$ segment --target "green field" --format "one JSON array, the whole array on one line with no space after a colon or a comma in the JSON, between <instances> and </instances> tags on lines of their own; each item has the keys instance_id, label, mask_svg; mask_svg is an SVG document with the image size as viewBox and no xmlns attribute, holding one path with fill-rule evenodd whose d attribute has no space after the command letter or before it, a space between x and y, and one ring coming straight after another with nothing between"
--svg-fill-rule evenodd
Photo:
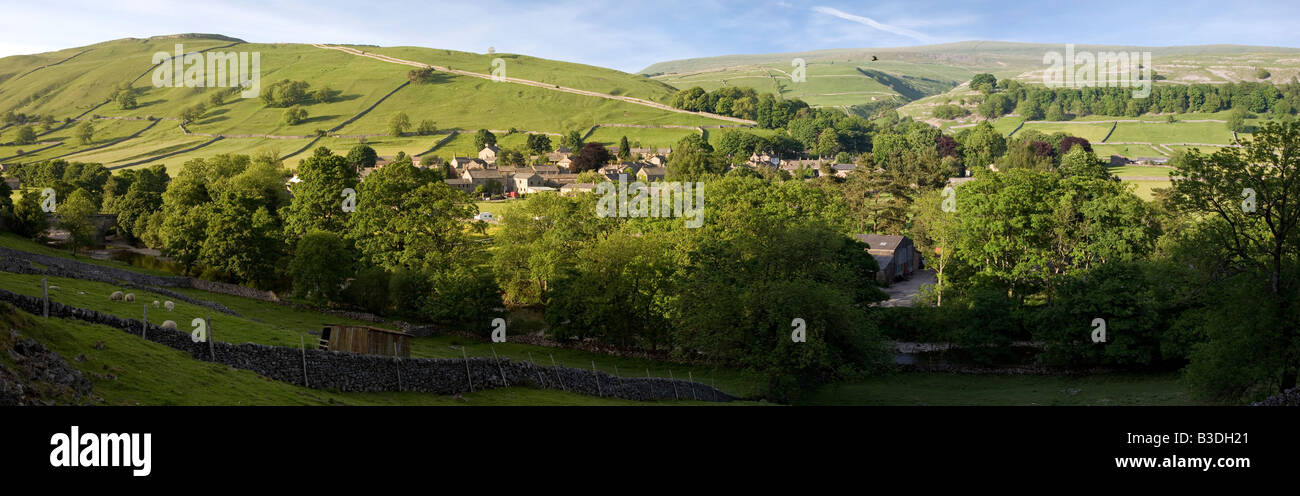
<instances>
[{"instance_id":1,"label":"green field","mask_svg":"<svg viewBox=\"0 0 1300 496\"><path fill-rule=\"evenodd\" d=\"M1058 132L1063 132L1070 135L1087 139L1092 143L1100 142L1110 130L1112 124L1108 122L1079 124L1065 123L1051 123L1027 121L1016 134L1029 130L1036 130L1045 134L1052 134ZM1013 130L1016 124L1010 124ZM1110 141L1115 141L1113 135Z\"/></svg>"},{"instance_id":2,"label":"green field","mask_svg":"<svg viewBox=\"0 0 1300 496\"><path fill-rule=\"evenodd\" d=\"M1139 123L1119 122L1108 141L1113 142L1185 143L1232 144L1232 134L1223 123L1211 122L1181 122L1169 123L1159 122L1155 123L1145 122Z\"/></svg>"}]
</instances>

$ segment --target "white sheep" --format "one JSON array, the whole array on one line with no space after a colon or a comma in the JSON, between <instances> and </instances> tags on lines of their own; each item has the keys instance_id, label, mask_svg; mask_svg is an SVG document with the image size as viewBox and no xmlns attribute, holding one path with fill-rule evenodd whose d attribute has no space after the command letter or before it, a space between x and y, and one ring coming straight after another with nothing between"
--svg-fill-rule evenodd
<instances>
[{"instance_id":1,"label":"white sheep","mask_svg":"<svg viewBox=\"0 0 1300 496\"><path fill-rule=\"evenodd\" d=\"M174 308L174 304L172 301L168 300L163 303L164 308L168 311L172 311Z\"/></svg>"},{"instance_id":2,"label":"white sheep","mask_svg":"<svg viewBox=\"0 0 1300 496\"><path fill-rule=\"evenodd\" d=\"M177 328L177 323L171 320L165 320L161 325L162 328L167 329L173 329L173 330Z\"/></svg>"},{"instance_id":3,"label":"white sheep","mask_svg":"<svg viewBox=\"0 0 1300 496\"><path fill-rule=\"evenodd\" d=\"M156 308L160 307L160 303L157 299L152 302L152 306Z\"/></svg>"},{"instance_id":4,"label":"white sheep","mask_svg":"<svg viewBox=\"0 0 1300 496\"><path fill-rule=\"evenodd\" d=\"M124 300L127 302L134 302L135 298L135 295L131 293L127 293L126 295L125 293Z\"/></svg>"},{"instance_id":5,"label":"white sheep","mask_svg":"<svg viewBox=\"0 0 1300 496\"><path fill-rule=\"evenodd\" d=\"M123 299L123 293L120 291L114 291L114 292L110 294L110 300L113 301L119 301Z\"/></svg>"}]
</instances>

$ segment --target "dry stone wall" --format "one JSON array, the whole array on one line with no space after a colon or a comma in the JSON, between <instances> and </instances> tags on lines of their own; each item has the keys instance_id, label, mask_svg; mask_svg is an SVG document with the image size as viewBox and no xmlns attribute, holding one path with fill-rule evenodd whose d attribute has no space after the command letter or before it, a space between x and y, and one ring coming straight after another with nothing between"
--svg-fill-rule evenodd
<instances>
[{"instance_id":1,"label":"dry stone wall","mask_svg":"<svg viewBox=\"0 0 1300 496\"><path fill-rule=\"evenodd\" d=\"M189 333L50 301L49 317L75 319L96 324L106 325L185 352L194 358L252 371L271 379L318 389L331 389L349 392L414 391L447 395L501 387L524 386L561 390L587 395L643 401L672 399L727 402L736 399L706 384L682 380L616 377L605 372L554 366L544 366L502 358L437 359L392 357L278 347L250 343L194 342ZM0 299L37 316L42 313L43 299L0 290Z\"/></svg>"}]
</instances>

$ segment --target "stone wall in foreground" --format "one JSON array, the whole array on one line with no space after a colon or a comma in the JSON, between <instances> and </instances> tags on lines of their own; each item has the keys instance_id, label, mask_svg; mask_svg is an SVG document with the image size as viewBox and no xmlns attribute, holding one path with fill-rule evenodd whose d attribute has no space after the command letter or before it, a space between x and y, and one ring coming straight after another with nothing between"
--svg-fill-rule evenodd
<instances>
[{"instance_id":1,"label":"stone wall in foreground","mask_svg":"<svg viewBox=\"0 0 1300 496\"><path fill-rule=\"evenodd\" d=\"M109 326L188 353L195 359L219 363L254 372L271 379L318 389L332 389L349 392L415 391L447 395L500 387L523 386L561 390L594 396L643 401L654 400L691 399L705 401L731 401L736 399L708 385L696 382L658 378L620 378L604 372L490 358L449 359L403 358L279 347L248 343L237 345L223 342L195 343L189 333L50 301L49 317L74 319ZM30 313L42 315L43 299L14 293L0 289L0 299Z\"/></svg>"}]
</instances>

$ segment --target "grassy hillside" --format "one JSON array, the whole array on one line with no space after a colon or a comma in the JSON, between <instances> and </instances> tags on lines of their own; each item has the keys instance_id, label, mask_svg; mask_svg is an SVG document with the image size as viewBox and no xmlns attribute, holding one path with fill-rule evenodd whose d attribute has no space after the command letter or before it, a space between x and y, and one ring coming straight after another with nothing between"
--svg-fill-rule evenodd
<instances>
[{"instance_id":1,"label":"grassy hillside","mask_svg":"<svg viewBox=\"0 0 1300 496\"><path fill-rule=\"evenodd\" d=\"M691 401L669 402L639 402L593 397L559 391L524 388L519 387L478 391L455 397L413 392L353 393L311 389L266 379L252 372L197 360L178 350L139 338L110 327L60 319L44 319L14 310L9 305L0 306L0 325L43 343L90 379L94 386L94 393L108 405L434 405L446 406L467 405L620 405L695 404Z\"/></svg>"},{"instance_id":2,"label":"grassy hillside","mask_svg":"<svg viewBox=\"0 0 1300 496\"><path fill-rule=\"evenodd\" d=\"M884 96L898 95L910 101L943 92L979 73L993 73L998 79L1015 78L1031 83L1041 82L1046 65L1041 61L1048 51L1065 52L1064 44L969 41L911 47L836 49L786 53L733 55L669 61L654 64L639 72L680 88L700 86L710 90L725 85L744 86L803 99L813 105L842 106L869 103ZM1264 68L1272 74L1268 81L1285 82L1300 74L1300 49L1292 48L1222 45L1162 47L1143 47L1108 45L1077 45L1075 50L1097 52L1128 51L1151 52L1154 71L1165 78L1164 84L1208 83L1234 81L1256 81L1255 68ZM878 71L901 78L912 84L891 88L881 80L859 72L858 68ZM807 83L793 83L789 75L794 58L803 58L807 64ZM934 81L946 86L936 91ZM960 92L943 96L958 98ZM920 95L908 92L919 89Z\"/></svg>"},{"instance_id":3,"label":"grassy hillside","mask_svg":"<svg viewBox=\"0 0 1300 496\"><path fill-rule=\"evenodd\" d=\"M13 145L18 126L0 131L0 158L8 162L30 162L59 157L82 161L96 161L116 167L181 151L185 153L159 159L173 170L188 159L230 152L243 153L274 148L286 155L305 146L320 129L377 141L392 140L380 154L424 152L438 137L387 137L390 118L403 111L415 125L428 118L442 130L509 129L561 133L607 123L650 125L712 125L733 123L626 102L511 83L498 83L468 76L439 73L431 83L404 85L411 67L304 44L257 44L211 35L196 35L180 38L123 39L47 54L0 58L0 111L53 116L61 126L66 118L96 119L96 142L81 146L72 136L72 125L41 135L36 145ZM177 42L190 51L235 45L220 51L260 52L262 89L282 79L307 81L313 89L327 87L339 94L332 102L305 105L309 118L293 126L283 121L283 109L266 107L260 99L231 98L219 107L208 103L214 88L155 88L152 84L152 55L158 51L172 53ZM664 102L676 91L671 87L644 77L602 68L511 54L485 55L417 47L357 47L367 51L474 72L491 73L493 58L505 59L508 76L601 93ZM192 135L183 134L176 119L184 109L200 103L208 104L206 115L187 126ZM133 82L139 107L127 110L110 100L119 86ZM321 140L326 146L357 142L354 137ZM131 136L151 123L144 118L167 118L135 137ZM224 139L195 150L186 150L212 140L206 135L223 135ZM106 119L132 117L140 120Z\"/></svg>"}]
</instances>

